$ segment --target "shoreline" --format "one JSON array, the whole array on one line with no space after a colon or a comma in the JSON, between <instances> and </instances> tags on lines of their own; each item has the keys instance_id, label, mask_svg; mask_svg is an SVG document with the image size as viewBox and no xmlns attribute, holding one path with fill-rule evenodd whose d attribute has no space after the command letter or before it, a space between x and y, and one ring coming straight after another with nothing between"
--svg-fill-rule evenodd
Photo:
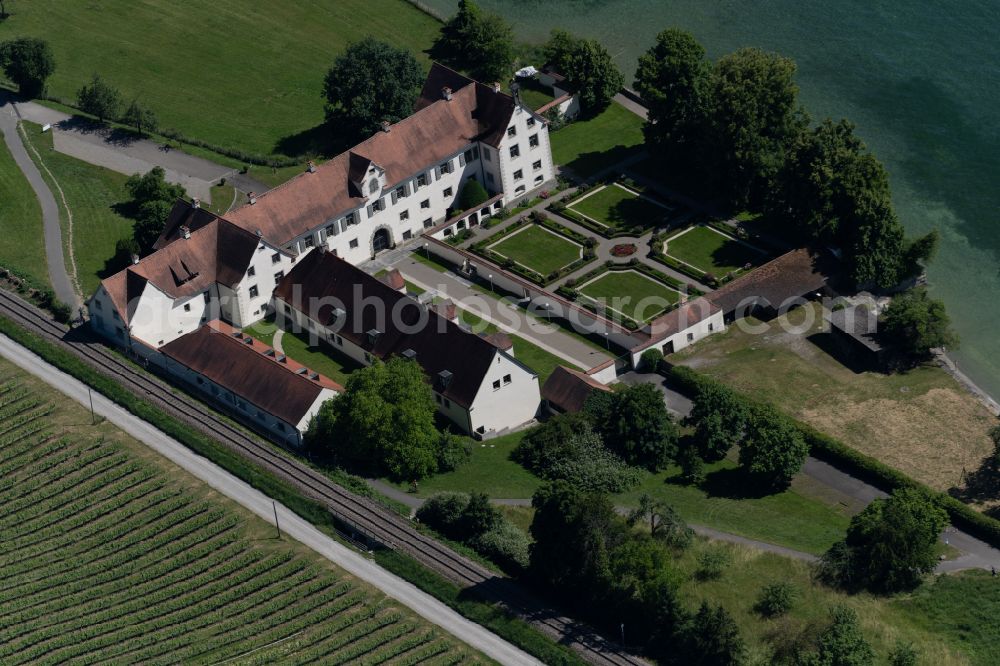
<instances>
[{"instance_id":1,"label":"shoreline","mask_svg":"<svg viewBox=\"0 0 1000 666\"><path fill-rule=\"evenodd\" d=\"M964 388L978 400L995 416L1000 416L1000 403L978 385L967 375L963 371L959 369L958 364L944 351L939 349L934 351L934 355L940 366L960 384Z\"/></svg>"}]
</instances>

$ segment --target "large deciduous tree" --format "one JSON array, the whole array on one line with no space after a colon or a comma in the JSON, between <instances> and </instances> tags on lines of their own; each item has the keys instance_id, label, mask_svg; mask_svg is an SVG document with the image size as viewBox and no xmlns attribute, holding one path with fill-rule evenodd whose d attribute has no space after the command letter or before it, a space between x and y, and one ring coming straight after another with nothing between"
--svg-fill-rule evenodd
<instances>
[{"instance_id":1,"label":"large deciduous tree","mask_svg":"<svg viewBox=\"0 0 1000 666\"><path fill-rule=\"evenodd\" d=\"M928 358L933 348L957 346L958 340L957 335L951 330L950 321L943 302L930 297L925 287L917 287L894 297L880 319L880 335L883 340L901 350L909 363L917 363Z\"/></svg>"},{"instance_id":2,"label":"large deciduous tree","mask_svg":"<svg viewBox=\"0 0 1000 666\"><path fill-rule=\"evenodd\" d=\"M546 60L561 74L565 77L569 87L577 93L583 113L590 116L598 114L605 109L624 84L623 76L605 47L598 40L578 38L563 30L554 30L544 48Z\"/></svg>"},{"instance_id":3,"label":"large deciduous tree","mask_svg":"<svg viewBox=\"0 0 1000 666\"><path fill-rule=\"evenodd\" d=\"M756 488L771 490L781 490L788 486L792 478L801 468L809 449L800 431L783 416L770 406L756 406L748 412L745 436L739 450L739 462L742 469Z\"/></svg>"},{"instance_id":4,"label":"large deciduous tree","mask_svg":"<svg viewBox=\"0 0 1000 666\"><path fill-rule=\"evenodd\" d=\"M710 384L702 388L695 399L691 412L686 418L686 423L695 426L693 439L699 455L705 462L715 462L724 458L730 449L742 441L746 426L747 410L743 401L730 390L721 386Z\"/></svg>"},{"instance_id":5,"label":"large deciduous tree","mask_svg":"<svg viewBox=\"0 0 1000 666\"><path fill-rule=\"evenodd\" d=\"M639 58L635 86L647 107L649 112L644 131L647 142L654 145L670 159L680 163L694 156L696 144L703 138L710 91L711 66L705 57L705 50L690 33L677 29L669 29L658 34L655 45Z\"/></svg>"},{"instance_id":6,"label":"large deciduous tree","mask_svg":"<svg viewBox=\"0 0 1000 666\"><path fill-rule=\"evenodd\" d=\"M158 166L143 175L135 174L126 181L126 188L131 197L129 207L135 220L133 228L133 238L142 255L150 252L154 243L162 232L176 199L184 197L185 191L181 185L169 183L165 180L165 170Z\"/></svg>"},{"instance_id":7,"label":"large deciduous tree","mask_svg":"<svg viewBox=\"0 0 1000 666\"><path fill-rule=\"evenodd\" d=\"M378 130L383 121L396 122L410 115L423 80L423 74L419 64L410 52L367 36L360 41L349 45L336 59L327 73L324 84L327 121L342 133L357 135L369 134Z\"/></svg>"},{"instance_id":8,"label":"large deciduous tree","mask_svg":"<svg viewBox=\"0 0 1000 666\"><path fill-rule=\"evenodd\" d=\"M654 471L660 469L676 457L679 434L677 426L667 410L661 393L655 386L642 383L612 393L596 392L588 399L585 410L595 427L600 433L606 446L630 464L642 466Z\"/></svg>"},{"instance_id":9,"label":"large deciduous tree","mask_svg":"<svg viewBox=\"0 0 1000 666\"><path fill-rule=\"evenodd\" d=\"M20 38L0 44L0 61L7 77L17 85L21 95L25 97L36 97L44 91L46 80L55 72L55 60L51 49L46 41L34 38Z\"/></svg>"},{"instance_id":10,"label":"large deciduous tree","mask_svg":"<svg viewBox=\"0 0 1000 666\"><path fill-rule=\"evenodd\" d=\"M438 38L431 50L434 57L458 69L466 71L475 79L486 83L509 80L514 59L513 32L509 24L497 14L483 11L471 0L459 0L457 13L442 27Z\"/></svg>"},{"instance_id":11,"label":"large deciduous tree","mask_svg":"<svg viewBox=\"0 0 1000 666\"><path fill-rule=\"evenodd\" d=\"M96 73L92 76L91 81L80 88L77 95L77 105L81 110L98 118L99 122L103 123L107 120L113 120L118 117L122 103L120 94L117 88L107 82Z\"/></svg>"},{"instance_id":12,"label":"large deciduous tree","mask_svg":"<svg viewBox=\"0 0 1000 666\"><path fill-rule=\"evenodd\" d=\"M144 133L156 131L158 124L158 120L154 111L136 99L134 99L129 105L122 117L123 122L127 123L136 129L141 137Z\"/></svg>"}]
</instances>

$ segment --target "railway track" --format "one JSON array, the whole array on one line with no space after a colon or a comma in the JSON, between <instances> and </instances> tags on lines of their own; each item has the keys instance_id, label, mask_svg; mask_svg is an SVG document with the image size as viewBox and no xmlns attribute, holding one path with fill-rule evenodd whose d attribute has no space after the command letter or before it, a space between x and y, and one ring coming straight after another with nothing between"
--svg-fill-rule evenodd
<instances>
[{"instance_id":1,"label":"railway track","mask_svg":"<svg viewBox=\"0 0 1000 666\"><path fill-rule=\"evenodd\" d=\"M9 292L0 290L0 313L30 331L70 351L100 372L112 378L136 395L173 417L194 427L291 484L308 497L324 504L339 521L387 547L403 552L460 586L473 588L484 599L501 604L561 643L571 646L588 662L602 666L637 666L648 662L626 652L585 625L553 611L513 580L494 573L415 529L408 520L374 501L348 491L314 469L276 451L268 444L207 411L200 401L172 389L170 384L128 362L89 335L67 340L68 330L43 312Z\"/></svg>"}]
</instances>

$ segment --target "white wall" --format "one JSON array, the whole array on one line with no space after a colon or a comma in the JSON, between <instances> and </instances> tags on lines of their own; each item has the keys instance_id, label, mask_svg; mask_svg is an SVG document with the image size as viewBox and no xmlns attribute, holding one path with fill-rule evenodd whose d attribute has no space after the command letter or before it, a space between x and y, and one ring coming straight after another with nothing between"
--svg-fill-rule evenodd
<instances>
[{"instance_id":1,"label":"white wall","mask_svg":"<svg viewBox=\"0 0 1000 666\"><path fill-rule=\"evenodd\" d=\"M294 265L296 258L289 253L280 251L272 245L264 240L260 241L242 278L231 291L221 286L220 291L224 305L222 312L234 327L244 327L262 319L268 312L275 287L281 276L288 274ZM250 296L252 287L256 287L257 297ZM226 308L226 302L233 302L232 307Z\"/></svg>"},{"instance_id":2,"label":"white wall","mask_svg":"<svg viewBox=\"0 0 1000 666\"><path fill-rule=\"evenodd\" d=\"M631 357L633 368L638 366L642 352L646 349L658 349L665 352L672 341L674 353L708 336L725 330L724 314L720 311L697 323L644 349L633 351Z\"/></svg>"},{"instance_id":3,"label":"white wall","mask_svg":"<svg viewBox=\"0 0 1000 666\"><path fill-rule=\"evenodd\" d=\"M505 204L516 202L555 177L547 124L540 118L523 106L517 106L512 116L509 128L514 128L515 132L514 136L504 135L500 145L499 154L494 156L499 161L499 169ZM519 153L517 157L511 157L510 152L512 146L517 146ZM537 136L538 145L532 148L530 144L532 136ZM521 172L521 178L514 178L517 171ZM541 163L539 168L533 168L537 162Z\"/></svg>"},{"instance_id":4,"label":"white wall","mask_svg":"<svg viewBox=\"0 0 1000 666\"><path fill-rule=\"evenodd\" d=\"M533 419L537 414L541 400L537 375L528 371L505 353L498 350L469 411L471 430L488 436L491 431L498 431L519 426ZM494 382L499 382L499 388L494 388ZM511 377L509 382L504 381L507 376Z\"/></svg>"}]
</instances>

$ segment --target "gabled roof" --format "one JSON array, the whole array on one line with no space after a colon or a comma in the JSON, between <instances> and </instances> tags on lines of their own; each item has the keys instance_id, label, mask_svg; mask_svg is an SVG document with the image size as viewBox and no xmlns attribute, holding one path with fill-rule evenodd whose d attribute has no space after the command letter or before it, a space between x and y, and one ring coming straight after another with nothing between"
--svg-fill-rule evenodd
<instances>
[{"instance_id":1,"label":"gabled roof","mask_svg":"<svg viewBox=\"0 0 1000 666\"><path fill-rule=\"evenodd\" d=\"M208 219L187 203L180 201L175 206L171 218L182 219L180 209L192 211L191 216L197 217L202 226L190 231L190 238L183 238L178 223L176 237L166 234L160 238L163 243L159 249L116 274L102 281L121 317L127 322L129 317L128 304L135 302L149 283L174 299L194 295L204 291L216 282L231 287L236 285L243 277L260 240L257 236L223 219L213 215Z\"/></svg>"},{"instance_id":2,"label":"gabled roof","mask_svg":"<svg viewBox=\"0 0 1000 666\"><path fill-rule=\"evenodd\" d=\"M764 305L776 309L782 306L788 300L823 290L832 272L825 258L805 248L800 248L786 253L727 284L705 297L722 309L727 316L737 308L750 303Z\"/></svg>"},{"instance_id":3,"label":"gabled roof","mask_svg":"<svg viewBox=\"0 0 1000 666\"><path fill-rule=\"evenodd\" d=\"M342 393L343 387L324 376L307 371L289 359L279 363L280 354L274 354L271 348L251 338L245 343L246 337L222 321L212 321L193 332L167 343L159 349L162 353L268 413L294 425L299 423L325 388Z\"/></svg>"},{"instance_id":4,"label":"gabled roof","mask_svg":"<svg viewBox=\"0 0 1000 666\"><path fill-rule=\"evenodd\" d=\"M282 245L329 220L337 218L365 204L367 200L352 184L362 181L370 163L385 171L385 184L391 188L452 156L474 141L482 141L497 147L505 133L514 109L514 100L509 96L477 83L439 65L433 65L425 89L429 88L432 80L457 77L453 92L451 101L443 99L439 88L435 99L420 98L413 114L317 167L315 172L306 171L270 191L257 195L255 204L248 204L228 213L227 218L252 233L259 229L270 242Z\"/></svg>"},{"instance_id":5,"label":"gabled roof","mask_svg":"<svg viewBox=\"0 0 1000 666\"><path fill-rule=\"evenodd\" d=\"M582 410L586 401L594 391L600 391L611 392L610 388L587 374L560 365L556 367L544 384L541 390L541 396L560 411L567 412L578 412Z\"/></svg>"},{"instance_id":6,"label":"gabled roof","mask_svg":"<svg viewBox=\"0 0 1000 666\"><path fill-rule=\"evenodd\" d=\"M437 392L465 408L471 406L489 368L498 354L505 354L486 340L463 330L457 325L331 253L316 249L307 254L277 285L273 295L378 358L385 359L395 355L414 358L421 366ZM445 382L443 373L450 373Z\"/></svg>"}]
</instances>

